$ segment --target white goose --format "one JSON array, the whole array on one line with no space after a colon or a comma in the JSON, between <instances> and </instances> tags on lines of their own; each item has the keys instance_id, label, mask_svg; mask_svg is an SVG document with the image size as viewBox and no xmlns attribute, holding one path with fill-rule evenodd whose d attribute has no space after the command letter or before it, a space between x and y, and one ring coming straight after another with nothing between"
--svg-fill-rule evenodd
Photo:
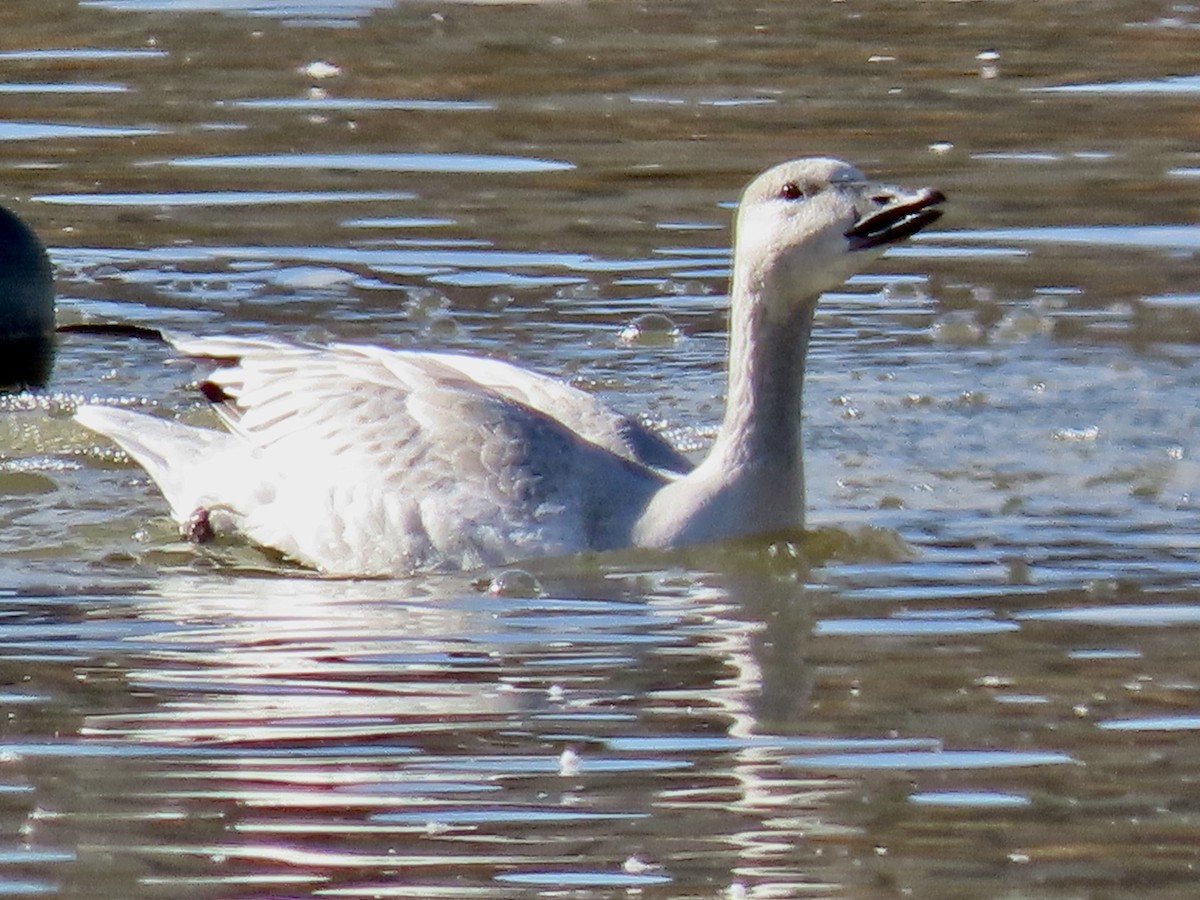
<instances>
[{"instance_id":1,"label":"white goose","mask_svg":"<svg viewBox=\"0 0 1200 900\"><path fill-rule=\"evenodd\" d=\"M709 455L695 468L654 434L575 387L500 361L461 355L342 344L307 346L267 340L168 338L182 354L225 360L201 387L229 430L219 431L107 406L82 406L75 415L84 426L111 438L148 471L169 502L173 516L196 540L232 530L327 574L349 576L396 575L437 568L472 568L537 557L628 547L664 548L803 527L804 493L800 431L803 371L818 296L864 267L886 247L937 220L944 195L932 189L904 190L867 181L854 166L833 159L805 159L780 164L758 176L744 192L737 217L732 277L727 402L723 421Z\"/></svg>"}]
</instances>

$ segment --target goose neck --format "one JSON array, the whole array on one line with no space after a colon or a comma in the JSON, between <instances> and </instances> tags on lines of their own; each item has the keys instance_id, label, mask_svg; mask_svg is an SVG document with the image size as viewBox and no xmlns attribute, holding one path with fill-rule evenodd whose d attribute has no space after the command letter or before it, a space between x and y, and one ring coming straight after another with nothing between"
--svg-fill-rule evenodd
<instances>
[{"instance_id":1,"label":"goose neck","mask_svg":"<svg viewBox=\"0 0 1200 900\"><path fill-rule=\"evenodd\" d=\"M734 468L764 466L779 471L799 470L801 466L801 416L805 364L816 302L768 302L764 288L745 287L735 282L731 306L726 413L713 451L724 455L723 465Z\"/></svg>"}]
</instances>

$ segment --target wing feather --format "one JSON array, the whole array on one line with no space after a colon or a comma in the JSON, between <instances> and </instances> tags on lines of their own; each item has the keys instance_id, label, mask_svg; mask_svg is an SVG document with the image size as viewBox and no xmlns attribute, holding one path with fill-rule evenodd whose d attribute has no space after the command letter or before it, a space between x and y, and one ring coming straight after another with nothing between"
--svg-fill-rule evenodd
<instances>
[{"instance_id":1,"label":"wing feather","mask_svg":"<svg viewBox=\"0 0 1200 900\"><path fill-rule=\"evenodd\" d=\"M322 348L243 339L178 339L174 344L185 353L235 361L212 372L218 411L236 440L222 443L221 460L203 462L206 483L196 502L221 505L248 537L333 574L390 574L440 567L469 568L525 558L626 546L636 518L666 477L631 457L625 444L611 440L619 417L586 393L496 361L345 345ZM156 446L159 473L197 467L195 440L173 447ZM575 409L575 420L609 423L588 435L536 403ZM128 446L136 429L135 415L100 430ZM188 513L188 496L175 496L171 504L177 517ZM176 484L193 485L198 479L155 475Z\"/></svg>"},{"instance_id":2,"label":"wing feather","mask_svg":"<svg viewBox=\"0 0 1200 900\"><path fill-rule=\"evenodd\" d=\"M281 394L289 395L291 379L303 368L321 366L321 372L314 371L306 386L314 403L323 395L332 401L335 381L323 378L328 372L327 354L334 350L346 366L373 360L380 367L371 375L360 364L356 377L373 377L374 383L385 385L394 381L411 386L432 380L447 384L457 381L466 387L486 389L556 419L574 433L625 458L673 476L691 471L693 463L659 434L633 418L617 413L591 394L555 378L494 359L445 352L401 350L347 344L321 345L288 344L264 339L220 337L195 337L168 333L167 339L176 350L188 356L236 361L238 365L218 371L210 380L234 397L245 388L247 378L255 389L262 390L273 377ZM242 401L242 407L266 406L271 397L264 391L254 403ZM227 422L240 414L233 407L224 412Z\"/></svg>"}]
</instances>

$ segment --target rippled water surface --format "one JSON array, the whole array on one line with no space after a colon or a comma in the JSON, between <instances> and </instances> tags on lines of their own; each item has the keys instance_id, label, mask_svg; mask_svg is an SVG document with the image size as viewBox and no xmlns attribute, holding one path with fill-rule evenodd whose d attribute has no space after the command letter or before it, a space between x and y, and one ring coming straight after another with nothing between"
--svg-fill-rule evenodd
<instances>
[{"instance_id":1,"label":"rippled water surface","mask_svg":"<svg viewBox=\"0 0 1200 900\"><path fill-rule=\"evenodd\" d=\"M190 386L204 371L132 337L64 335L48 390L0 400L0 895L91 897L1179 897L1194 891L1200 859L1200 470L1195 443L1200 419L1200 151L1195 140L1200 19L1192 5L1161 3L410 3L391 0L21 0L0 11L0 193L45 239L56 267L60 322L116 321L182 330L467 349L561 373L702 454L721 410L729 217L741 187L756 171L788 157L830 153L898 183L940 186L951 198L939 230L896 250L822 303L809 364L805 432L811 529L808 535L691 551L542 561L524 572L480 572L391 581L323 581L248 547L197 548L179 541L145 475L69 419L80 397L204 419Z\"/></svg>"}]
</instances>

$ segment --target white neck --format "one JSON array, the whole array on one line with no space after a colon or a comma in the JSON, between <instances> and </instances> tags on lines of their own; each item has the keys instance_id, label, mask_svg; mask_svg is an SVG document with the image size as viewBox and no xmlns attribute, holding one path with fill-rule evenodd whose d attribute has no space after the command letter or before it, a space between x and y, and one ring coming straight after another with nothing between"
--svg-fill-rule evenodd
<instances>
[{"instance_id":1,"label":"white neck","mask_svg":"<svg viewBox=\"0 0 1200 900\"><path fill-rule=\"evenodd\" d=\"M727 398L723 421L710 455L726 471L754 468L767 468L778 477L799 476L802 472L801 415L804 372L815 307L815 302L783 303L774 295L774 309L768 308L765 299L780 288L738 271L734 278L731 311Z\"/></svg>"},{"instance_id":2,"label":"white neck","mask_svg":"<svg viewBox=\"0 0 1200 900\"><path fill-rule=\"evenodd\" d=\"M732 286L728 383L725 416L709 455L693 472L661 489L652 500L635 529L635 543L644 546L672 546L802 527L804 518L804 485L800 419L805 361L816 301L780 302L782 286L740 270L735 272ZM773 310L766 305L770 296Z\"/></svg>"}]
</instances>

